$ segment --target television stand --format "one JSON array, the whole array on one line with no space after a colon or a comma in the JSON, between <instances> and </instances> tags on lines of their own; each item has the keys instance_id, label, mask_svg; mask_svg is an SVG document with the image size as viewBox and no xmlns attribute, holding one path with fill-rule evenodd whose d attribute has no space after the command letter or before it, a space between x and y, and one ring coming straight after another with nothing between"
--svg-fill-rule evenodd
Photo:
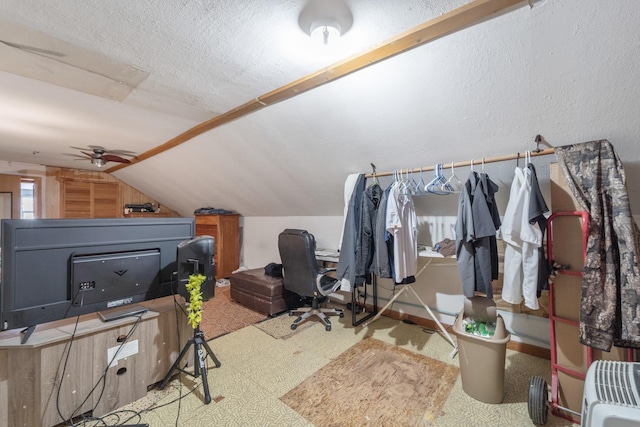
<instances>
[{"instance_id":1,"label":"television stand","mask_svg":"<svg viewBox=\"0 0 640 427\"><path fill-rule=\"evenodd\" d=\"M23 336L21 340L21 344L25 344L34 331L36 327L36 325L31 325L33 326L29 326L20 332Z\"/></svg>"},{"instance_id":2,"label":"television stand","mask_svg":"<svg viewBox=\"0 0 640 427\"><path fill-rule=\"evenodd\" d=\"M146 396L150 386L162 381L184 345L192 335L193 331L183 310L177 307L173 295L140 303L148 312L140 319L130 317L110 322L103 322L95 312L80 316L79 322L76 318L68 318L53 322L40 323L25 345L20 343L23 337L21 329L11 329L0 332L0 426L17 426L46 427L58 425L75 412L80 415L91 411L93 416L100 417ZM130 332L137 322L137 326L125 344L128 355L118 359L117 366L112 365L107 369L110 354L122 345L121 336ZM91 389L100 380L104 381L104 392L101 397ZM190 354L183 359L181 366L192 365L195 361ZM60 364L68 357L68 367L63 380ZM184 308L184 301L180 297L176 303ZM56 403L58 392L61 417Z\"/></svg>"}]
</instances>

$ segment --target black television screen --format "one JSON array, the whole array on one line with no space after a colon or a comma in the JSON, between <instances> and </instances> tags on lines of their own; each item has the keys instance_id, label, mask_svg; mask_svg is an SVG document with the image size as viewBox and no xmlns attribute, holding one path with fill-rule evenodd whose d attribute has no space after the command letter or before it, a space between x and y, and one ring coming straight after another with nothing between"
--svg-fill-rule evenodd
<instances>
[{"instance_id":1,"label":"black television screen","mask_svg":"<svg viewBox=\"0 0 640 427\"><path fill-rule=\"evenodd\" d=\"M1 254L0 313L1 329L32 327L38 324L127 304L139 302L169 295L175 292L176 250L181 241L194 238L195 224L194 218L145 218L134 219L3 219L1 226Z\"/></svg>"}]
</instances>

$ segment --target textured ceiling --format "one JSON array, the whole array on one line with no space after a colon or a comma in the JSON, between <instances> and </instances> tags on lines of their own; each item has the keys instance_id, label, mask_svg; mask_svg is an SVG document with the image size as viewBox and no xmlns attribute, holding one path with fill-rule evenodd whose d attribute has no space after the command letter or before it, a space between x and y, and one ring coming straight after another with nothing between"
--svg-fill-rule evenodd
<instances>
[{"instance_id":1,"label":"textured ceiling","mask_svg":"<svg viewBox=\"0 0 640 427\"><path fill-rule=\"evenodd\" d=\"M640 11L635 0L622 0L606 4L594 0L530 1L490 19L199 135L177 147L115 172L114 175L186 216L202 205L233 209L250 216L342 215L343 181L349 173L367 172L372 161L380 171L513 153L535 148L533 137L539 133L556 146L606 137L618 148L632 182L640 180L640 150L637 146L640 87L636 82L640 63ZM0 29L0 40L23 45L40 41L47 50L64 49L66 57L47 56L0 44L0 65L0 82L0 160L95 169L88 161L75 160L76 147L99 146L144 154L207 120L468 3L462 0L432 1L340 1L200 0L196 1L6 0L0 2L0 20L21 28L19 40L4 40L11 35ZM314 45L300 24L311 10L321 7L349 8L353 22L333 51ZM108 59L110 65L99 67L111 86L125 70L138 70L142 79L127 84L129 92L120 100L111 96L90 65L97 61L86 58ZM488 170L506 183L510 176L500 177L504 166ZM65 61L77 56L86 60L74 63L72 72Z\"/></svg>"}]
</instances>

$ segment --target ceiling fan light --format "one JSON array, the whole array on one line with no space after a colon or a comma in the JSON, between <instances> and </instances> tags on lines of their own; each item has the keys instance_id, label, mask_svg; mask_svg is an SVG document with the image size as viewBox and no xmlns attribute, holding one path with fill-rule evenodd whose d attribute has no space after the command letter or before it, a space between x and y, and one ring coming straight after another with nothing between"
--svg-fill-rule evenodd
<instances>
[{"instance_id":1,"label":"ceiling fan light","mask_svg":"<svg viewBox=\"0 0 640 427\"><path fill-rule=\"evenodd\" d=\"M100 168L105 165L106 162L101 158L92 158L90 162Z\"/></svg>"}]
</instances>

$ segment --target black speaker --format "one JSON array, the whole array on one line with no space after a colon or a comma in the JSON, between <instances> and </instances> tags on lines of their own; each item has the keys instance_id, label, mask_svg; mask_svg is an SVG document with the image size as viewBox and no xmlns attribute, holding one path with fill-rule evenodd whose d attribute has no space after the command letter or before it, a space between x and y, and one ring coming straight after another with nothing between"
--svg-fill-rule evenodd
<instances>
[{"instance_id":1,"label":"black speaker","mask_svg":"<svg viewBox=\"0 0 640 427\"><path fill-rule=\"evenodd\" d=\"M206 277L205 281L201 284L201 289L203 300L207 301L213 297L215 292L215 265L214 261L215 245L215 237L203 235L182 242L178 245L177 252L177 292L189 302L190 298L189 292L185 288L189 280L189 276L193 274L200 274Z\"/></svg>"}]
</instances>

